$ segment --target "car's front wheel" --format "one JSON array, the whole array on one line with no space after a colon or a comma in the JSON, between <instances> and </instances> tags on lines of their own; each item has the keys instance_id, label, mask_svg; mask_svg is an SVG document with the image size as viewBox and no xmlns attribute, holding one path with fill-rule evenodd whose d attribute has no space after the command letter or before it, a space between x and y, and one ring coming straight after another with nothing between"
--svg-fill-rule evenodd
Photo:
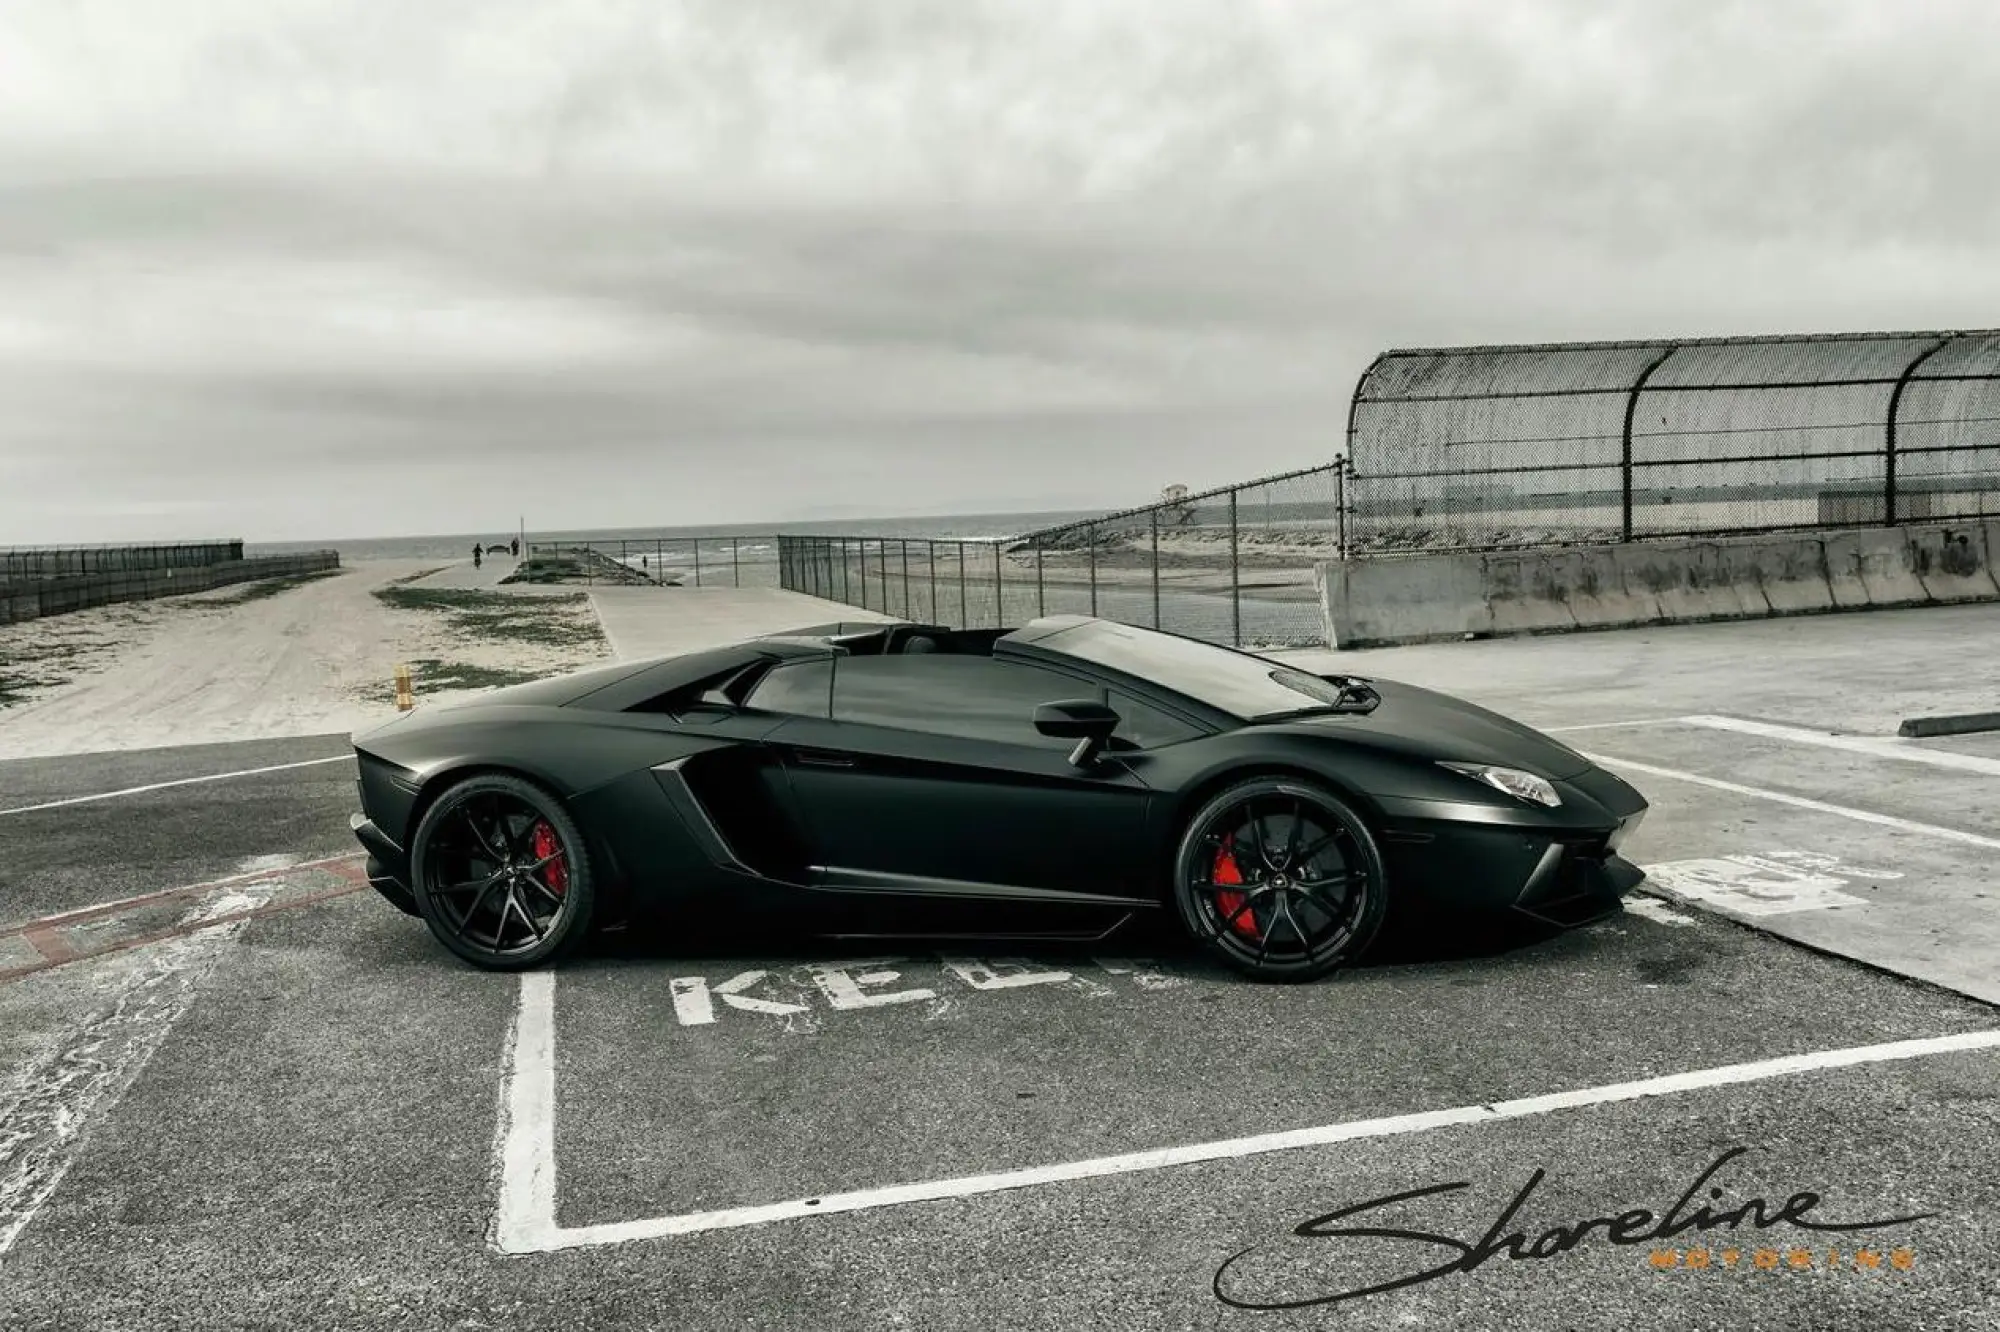
<instances>
[{"instance_id":1,"label":"car's front wheel","mask_svg":"<svg viewBox=\"0 0 2000 1332\"><path fill-rule=\"evenodd\" d=\"M1188 821L1175 859L1173 897L1184 925L1196 939L1228 966L1261 981L1304 981L1322 977L1355 960L1368 946L1381 926L1386 907L1384 861L1366 822L1350 804L1317 783L1286 777L1256 777L1237 783L1206 800Z\"/></svg>"},{"instance_id":2,"label":"car's front wheel","mask_svg":"<svg viewBox=\"0 0 2000 1332\"><path fill-rule=\"evenodd\" d=\"M485 969L518 971L553 961L571 952L587 934L594 906L594 884L581 829L554 796L536 784L504 774L484 774L462 780L441 793L423 816L411 845L412 887L420 914L438 940L464 960Z\"/></svg>"}]
</instances>

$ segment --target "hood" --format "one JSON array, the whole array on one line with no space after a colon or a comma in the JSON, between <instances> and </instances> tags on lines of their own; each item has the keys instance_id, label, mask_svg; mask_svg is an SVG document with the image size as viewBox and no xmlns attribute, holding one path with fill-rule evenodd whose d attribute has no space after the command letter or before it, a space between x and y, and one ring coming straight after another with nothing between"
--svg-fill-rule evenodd
<instances>
[{"instance_id":1,"label":"hood","mask_svg":"<svg viewBox=\"0 0 2000 1332\"><path fill-rule=\"evenodd\" d=\"M1577 776L1595 767L1589 759L1541 732L1505 716L1442 693L1372 677L1368 682L1380 694L1381 703L1367 714L1327 715L1301 719L1301 724L1321 729L1361 732L1435 759L1494 764L1523 769L1556 781Z\"/></svg>"}]
</instances>

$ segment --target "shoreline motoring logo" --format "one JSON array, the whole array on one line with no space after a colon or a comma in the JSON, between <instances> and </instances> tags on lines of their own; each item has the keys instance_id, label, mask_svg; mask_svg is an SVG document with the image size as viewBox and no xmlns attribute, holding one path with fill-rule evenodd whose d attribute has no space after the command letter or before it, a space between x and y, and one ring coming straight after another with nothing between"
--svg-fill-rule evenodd
<instances>
[{"instance_id":1,"label":"shoreline motoring logo","mask_svg":"<svg viewBox=\"0 0 2000 1332\"><path fill-rule=\"evenodd\" d=\"M1301 1274L1268 1260L1257 1262L1255 1276L1239 1273L1260 1246L1247 1247L1226 1258L1214 1273L1212 1291L1223 1304L1253 1310L1294 1309L1326 1305L1474 1272L1491 1260L1540 1261L1568 1254L1596 1238L1615 1246L1654 1245L1648 1261L1656 1269L1706 1270L1739 1268L1751 1271L1839 1266L1859 1271L1881 1269L1883 1252L1871 1247L1845 1253L1830 1240L1823 1259L1814 1249L1747 1244L1717 1249L1667 1247L1661 1242L1720 1230L1730 1235L1785 1226L1826 1235L1847 1234L1905 1226L1940 1214L1923 1212L1861 1220L1831 1220L1812 1215L1824 1200L1821 1192L1802 1188L1776 1204L1759 1195L1732 1202L1716 1178L1725 1166L1750 1150L1738 1145L1717 1156L1662 1214L1640 1206L1549 1224L1539 1230L1516 1222L1548 1172L1538 1167L1478 1240L1467 1240L1443 1233L1376 1224L1341 1225L1337 1223L1474 1187L1469 1181L1427 1185L1355 1202L1297 1224L1290 1233L1299 1240L1362 1240L1371 1259L1383 1252L1382 1240L1413 1246L1424 1259L1447 1255L1444 1261L1414 1270L1399 1262L1386 1279L1367 1279L1326 1294L1261 1299L1247 1287L1297 1287ZM1914 1250L1898 1247L1887 1254L1887 1267L1900 1272L1914 1267ZM1310 1257L1323 1263L1330 1250L1314 1245ZM1324 1280L1317 1271L1305 1279Z\"/></svg>"}]
</instances>

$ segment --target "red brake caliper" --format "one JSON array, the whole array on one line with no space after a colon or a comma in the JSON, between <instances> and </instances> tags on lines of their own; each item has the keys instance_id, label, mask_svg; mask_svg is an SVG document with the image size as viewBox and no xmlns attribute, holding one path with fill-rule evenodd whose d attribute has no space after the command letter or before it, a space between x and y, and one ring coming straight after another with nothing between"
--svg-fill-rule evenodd
<instances>
[{"instance_id":1,"label":"red brake caliper","mask_svg":"<svg viewBox=\"0 0 2000 1332\"><path fill-rule=\"evenodd\" d=\"M532 855L537 862L555 856L544 868L543 879L552 892L559 896L566 893L568 882L566 862L560 855L561 849L560 842L552 826L547 821L538 821L532 829L531 838Z\"/></svg>"},{"instance_id":2,"label":"red brake caliper","mask_svg":"<svg viewBox=\"0 0 2000 1332\"><path fill-rule=\"evenodd\" d=\"M1259 937L1253 911L1241 911L1246 894L1225 889L1216 893L1217 906L1224 920L1234 920L1233 928L1251 938ZM1227 885L1241 885L1245 881L1233 855L1233 835L1225 837L1213 866L1212 882L1219 887Z\"/></svg>"}]
</instances>

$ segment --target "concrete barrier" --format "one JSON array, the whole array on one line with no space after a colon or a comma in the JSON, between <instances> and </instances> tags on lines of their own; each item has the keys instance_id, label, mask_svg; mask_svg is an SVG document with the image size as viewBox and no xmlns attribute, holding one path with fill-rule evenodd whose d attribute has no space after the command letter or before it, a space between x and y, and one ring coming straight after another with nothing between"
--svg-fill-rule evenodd
<instances>
[{"instance_id":1,"label":"concrete barrier","mask_svg":"<svg viewBox=\"0 0 2000 1332\"><path fill-rule=\"evenodd\" d=\"M1430 641L1492 632L1492 617L1485 598L1481 559L1477 554L1451 553L1424 557L1322 562L1315 566L1315 580L1327 615L1340 617L1339 631L1345 638L1367 642L1403 642Z\"/></svg>"},{"instance_id":2,"label":"concrete barrier","mask_svg":"<svg viewBox=\"0 0 2000 1332\"><path fill-rule=\"evenodd\" d=\"M1824 542L1817 534L1791 537L1736 537L1717 542L1731 568L1731 576L1740 582L1754 577L1769 614L1780 615L1826 611L1838 608L1829 581Z\"/></svg>"},{"instance_id":3,"label":"concrete barrier","mask_svg":"<svg viewBox=\"0 0 2000 1332\"><path fill-rule=\"evenodd\" d=\"M339 553L331 550L292 555L261 557L138 572L107 573L0 585L0 624L16 623L107 604L196 592L247 581L322 571L339 567Z\"/></svg>"},{"instance_id":4,"label":"concrete barrier","mask_svg":"<svg viewBox=\"0 0 2000 1332\"><path fill-rule=\"evenodd\" d=\"M1507 634L1557 631L1578 628L1579 618L1571 604L1576 594L1576 580L1581 570L1571 568L1553 552L1498 553L1484 557L1485 594L1493 633Z\"/></svg>"},{"instance_id":5,"label":"concrete barrier","mask_svg":"<svg viewBox=\"0 0 2000 1332\"><path fill-rule=\"evenodd\" d=\"M1572 591L1570 604L1580 628L1621 626L1651 622L1662 618L1658 598L1642 584L1629 582L1612 547L1596 546L1564 550L1557 564Z\"/></svg>"},{"instance_id":6,"label":"concrete barrier","mask_svg":"<svg viewBox=\"0 0 2000 1332\"><path fill-rule=\"evenodd\" d=\"M1754 574L1744 575L1741 559L1725 560L1721 544L1711 541L1640 542L1611 548L1613 562L1629 589L1643 589L1658 606L1656 620L1668 622L1768 614L1769 608Z\"/></svg>"},{"instance_id":7,"label":"concrete barrier","mask_svg":"<svg viewBox=\"0 0 2000 1332\"><path fill-rule=\"evenodd\" d=\"M1699 540L1650 541L1522 552L1460 552L1327 562L1315 569L1330 643L1338 648L1414 643L1489 634L1505 635L1763 617L1837 610L2000 600L1993 560L2000 552L2000 520L1986 522Z\"/></svg>"},{"instance_id":8,"label":"concrete barrier","mask_svg":"<svg viewBox=\"0 0 2000 1332\"><path fill-rule=\"evenodd\" d=\"M1824 541L1831 588L1839 605L1881 607L1922 605L1931 599L1917 573L1910 536L1905 529L1880 528L1828 534Z\"/></svg>"},{"instance_id":9,"label":"concrete barrier","mask_svg":"<svg viewBox=\"0 0 2000 1332\"><path fill-rule=\"evenodd\" d=\"M1986 526L1976 524L1968 526L1912 529L1910 546L1916 573L1930 599L1942 603L1986 601L2000 596L2000 588L1992 574Z\"/></svg>"}]
</instances>

